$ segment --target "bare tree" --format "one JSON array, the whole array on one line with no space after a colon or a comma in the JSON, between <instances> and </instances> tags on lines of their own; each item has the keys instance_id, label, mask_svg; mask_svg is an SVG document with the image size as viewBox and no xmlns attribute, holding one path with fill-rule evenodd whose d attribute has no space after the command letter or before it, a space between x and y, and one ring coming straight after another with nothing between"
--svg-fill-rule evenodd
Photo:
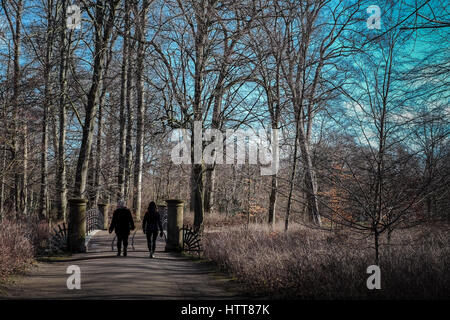
<instances>
[{"instance_id":1,"label":"bare tree","mask_svg":"<svg viewBox=\"0 0 450 320\"><path fill-rule=\"evenodd\" d=\"M126 146L126 121L125 112L127 100L127 87L128 79L127 68L129 55L128 52L130 27L129 16L129 2L124 1L124 26L122 50L121 84L119 124L120 128L119 149L119 161L118 184L118 199L123 198L125 193L125 168Z\"/></svg>"},{"instance_id":2,"label":"bare tree","mask_svg":"<svg viewBox=\"0 0 450 320\"><path fill-rule=\"evenodd\" d=\"M104 63L108 42L110 38L116 16L116 10L120 0L110 0L108 1L97 1L95 5L95 13L92 17L94 25L95 35L94 65L93 67L91 87L87 96L86 113L83 128L83 133L78 160L75 178L74 195L78 197L84 196L86 185L90 152L92 146L93 128L98 102L102 79L104 71Z\"/></svg>"},{"instance_id":3,"label":"bare tree","mask_svg":"<svg viewBox=\"0 0 450 320\"><path fill-rule=\"evenodd\" d=\"M44 92L43 113L42 128L41 174L40 198L39 201L39 213L40 217L46 217L48 214L48 159L47 155L48 149L48 136L49 118L51 99L50 93L51 87L51 76L52 66L53 50L55 35L55 20L56 22L54 11L56 11L52 0L48 0L46 9L47 17L47 21L46 40L45 57L43 65L44 73Z\"/></svg>"},{"instance_id":4,"label":"bare tree","mask_svg":"<svg viewBox=\"0 0 450 320\"><path fill-rule=\"evenodd\" d=\"M145 114L143 72L144 72L145 44L144 39L146 34L147 16L149 7L151 2L147 0L143 0L141 9L136 4L135 8L136 24L136 38L138 45L136 56L136 71L137 111L137 125L136 150L134 172L133 208L137 219L140 222L142 196L142 177L144 154L144 126Z\"/></svg>"}]
</instances>

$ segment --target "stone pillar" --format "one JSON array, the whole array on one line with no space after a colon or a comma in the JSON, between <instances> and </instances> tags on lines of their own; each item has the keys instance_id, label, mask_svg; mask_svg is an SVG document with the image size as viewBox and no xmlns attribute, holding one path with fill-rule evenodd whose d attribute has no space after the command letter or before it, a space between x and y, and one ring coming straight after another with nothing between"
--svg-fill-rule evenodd
<instances>
[{"instance_id":1,"label":"stone pillar","mask_svg":"<svg viewBox=\"0 0 450 320\"><path fill-rule=\"evenodd\" d=\"M182 251L183 239L182 231L183 225L183 218L184 202L181 200L173 199L171 200L166 200L167 204L168 223L167 224L167 241L165 251Z\"/></svg>"},{"instance_id":2,"label":"stone pillar","mask_svg":"<svg viewBox=\"0 0 450 320\"><path fill-rule=\"evenodd\" d=\"M109 227L109 219L108 215L109 211L109 205L105 203L99 203L98 206L98 208L100 212L103 216L103 230L107 230Z\"/></svg>"},{"instance_id":3,"label":"stone pillar","mask_svg":"<svg viewBox=\"0 0 450 320\"><path fill-rule=\"evenodd\" d=\"M86 230L86 211L87 199L69 199L69 217L68 221L69 225L68 242L68 247L70 252L77 253L82 252L86 252L85 244Z\"/></svg>"}]
</instances>

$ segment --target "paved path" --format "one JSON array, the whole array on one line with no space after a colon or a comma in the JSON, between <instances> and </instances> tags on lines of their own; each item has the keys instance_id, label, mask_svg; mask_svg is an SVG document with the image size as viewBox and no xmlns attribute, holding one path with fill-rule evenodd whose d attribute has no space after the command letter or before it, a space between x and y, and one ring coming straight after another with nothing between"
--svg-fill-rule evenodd
<instances>
[{"instance_id":1,"label":"paved path","mask_svg":"<svg viewBox=\"0 0 450 320\"><path fill-rule=\"evenodd\" d=\"M137 232L134 245L136 250L131 249L131 236L127 257L117 257L115 252L111 252L111 243L113 236L104 231L100 231L90 240L88 253L75 255L52 262L39 263L37 267L28 274L17 279L14 284L5 289L0 294L0 299L132 299L239 299L229 279L216 273L208 266L177 254L164 252L164 242L158 238L155 259L149 259L145 236L141 231ZM66 270L69 265L78 265L81 269L81 290L68 290L66 285L67 277Z\"/></svg>"}]
</instances>

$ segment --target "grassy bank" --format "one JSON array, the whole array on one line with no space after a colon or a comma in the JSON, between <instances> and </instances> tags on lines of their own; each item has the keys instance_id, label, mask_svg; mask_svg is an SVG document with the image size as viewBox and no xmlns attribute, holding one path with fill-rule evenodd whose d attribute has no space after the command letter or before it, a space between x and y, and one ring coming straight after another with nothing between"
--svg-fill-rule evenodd
<instances>
[{"instance_id":1,"label":"grassy bank","mask_svg":"<svg viewBox=\"0 0 450 320\"><path fill-rule=\"evenodd\" d=\"M218 232L206 232L204 243L205 250L204 255L206 259L213 261L222 269L238 279L247 294L283 298L333 299L346 298L364 299L371 298L414 299L446 298L450 297L450 251L448 231L442 229L421 227L421 231L417 230L398 231L393 234L391 246L383 245L380 259L381 277L381 290L368 290L366 284L369 274L365 273L368 266L374 264L374 255L371 240L342 230L335 232L311 229L297 225L285 234L280 225L273 231L262 225L253 224L248 227L225 228Z\"/></svg>"}]
</instances>

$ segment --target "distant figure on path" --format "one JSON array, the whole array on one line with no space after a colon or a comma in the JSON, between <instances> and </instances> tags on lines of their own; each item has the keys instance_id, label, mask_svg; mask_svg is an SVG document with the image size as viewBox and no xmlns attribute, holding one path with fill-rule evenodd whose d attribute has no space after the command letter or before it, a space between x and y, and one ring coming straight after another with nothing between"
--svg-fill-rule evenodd
<instances>
[{"instance_id":1,"label":"distant figure on path","mask_svg":"<svg viewBox=\"0 0 450 320\"><path fill-rule=\"evenodd\" d=\"M158 229L160 232L160 236L163 237L163 230L160 215L157 209L155 202L151 201L149 205L144 217L142 227L144 234L146 234L148 247L150 254L150 258L153 258L156 246L156 241L158 234Z\"/></svg>"},{"instance_id":2,"label":"distant figure on path","mask_svg":"<svg viewBox=\"0 0 450 320\"><path fill-rule=\"evenodd\" d=\"M117 237L117 249L118 251L117 256L120 256L121 252L122 242L123 244L123 256L127 256L128 236L129 238L130 230L135 230L135 227L131 212L125 205L124 201L120 200L118 202L117 208L114 212L109 230L109 233L111 233L115 230Z\"/></svg>"}]
</instances>

